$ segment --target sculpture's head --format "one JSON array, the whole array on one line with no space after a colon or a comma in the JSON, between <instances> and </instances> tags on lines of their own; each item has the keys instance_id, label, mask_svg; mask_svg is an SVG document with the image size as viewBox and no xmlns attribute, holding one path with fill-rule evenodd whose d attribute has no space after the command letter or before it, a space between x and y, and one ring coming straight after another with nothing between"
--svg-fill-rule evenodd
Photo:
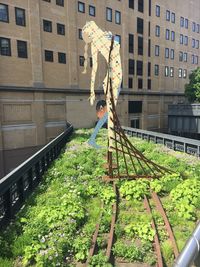
<instances>
[{"instance_id":1,"label":"sculpture's head","mask_svg":"<svg viewBox=\"0 0 200 267\"><path fill-rule=\"evenodd\" d=\"M98 28L95 22L93 21L88 21L90 22L86 22L86 23L82 30L82 34L83 40L86 41L84 42L88 44L89 43L93 40L93 36L97 29Z\"/></svg>"}]
</instances>

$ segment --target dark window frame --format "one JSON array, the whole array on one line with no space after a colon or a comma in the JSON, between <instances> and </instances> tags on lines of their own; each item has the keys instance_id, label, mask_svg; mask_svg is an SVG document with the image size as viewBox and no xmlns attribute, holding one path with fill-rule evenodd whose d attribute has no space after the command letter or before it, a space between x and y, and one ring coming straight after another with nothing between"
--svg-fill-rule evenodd
<instances>
[{"instance_id":1,"label":"dark window frame","mask_svg":"<svg viewBox=\"0 0 200 267\"><path fill-rule=\"evenodd\" d=\"M156 17L160 17L160 6L158 5L156 5Z\"/></svg>"},{"instance_id":2,"label":"dark window frame","mask_svg":"<svg viewBox=\"0 0 200 267\"><path fill-rule=\"evenodd\" d=\"M43 20L43 31L48 32L52 33L50 32L52 32L52 21L51 21L44 19ZM47 29L49 28L44 28L48 26L49 25L45 25L45 23L49 23L50 27L50 30Z\"/></svg>"},{"instance_id":3,"label":"dark window frame","mask_svg":"<svg viewBox=\"0 0 200 267\"><path fill-rule=\"evenodd\" d=\"M89 15L95 17L96 15L96 7L92 5L89 5ZM92 12L91 14L91 10L95 11L93 12L95 13Z\"/></svg>"},{"instance_id":4,"label":"dark window frame","mask_svg":"<svg viewBox=\"0 0 200 267\"><path fill-rule=\"evenodd\" d=\"M6 15L7 19L3 20L5 19L0 19L0 22L9 23L9 8L7 4L0 3L0 5L4 6L6 9Z\"/></svg>"},{"instance_id":5,"label":"dark window frame","mask_svg":"<svg viewBox=\"0 0 200 267\"><path fill-rule=\"evenodd\" d=\"M60 23L57 23L57 34L59 35L63 35L64 37L65 33L65 25ZM59 29L62 29L60 28L64 29L64 31L60 31Z\"/></svg>"},{"instance_id":6,"label":"dark window frame","mask_svg":"<svg viewBox=\"0 0 200 267\"><path fill-rule=\"evenodd\" d=\"M139 90L143 89L143 79L142 78L138 78L138 89L141 89Z\"/></svg>"},{"instance_id":7,"label":"dark window frame","mask_svg":"<svg viewBox=\"0 0 200 267\"><path fill-rule=\"evenodd\" d=\"M143 76L143 61L139 60L137 60L137 76Z\"/></svg>"},{"instance_id":8,"label":"dark window frame","mask_svg":"<svg viewBox=\"0 0 200 267\"><path fill-rule=\"evenodd\" d=\"M144 0L138 0L138 12L144 13Z\"/></svg>"},{"instance_id":9,"label":"dark window frame","mask_svg":"<svg viewBox=\"0 0 200 267\"><path fill-rule=\"evenodd\" d=\"M84 56L79 56L79 66L84 67L84 63L85 59Z\"/></svg>"},{"instance_id":10,"label":"dark window frame","mask_svg":"<svg viewBox=\"0 0 200 267\"><path fill-rule=\"evenodd\" d=\"M143 37L142 36L138 36L138 55L143 55L143 50L144 46L143 41Z\"/></svg>"},{"instance_id":11,"label":"dark window frame","mask_svg":"<svg viewBox=\"0 0 200 267\"><path fill-rule=\"evenodd\" d=\"M58 52L58 63L62 64L66 64L66 53L62 52ZM63 56L64 56L64 57L63 58Z\"/></svg>"},{"instance_id":12,"label":"dark window frame","mask_svg":"<svg viewBox=\"0 0 200 267\"><path fill-rule=\"evenodd\" d=\"M135 73L135 60L133 59L129 59L129 66L128 64L129 68L129 73L128 71L129 75L134 75Z\"/></svg>"},{"instance_id":13,"label":"dark window frame","mask_svg":"<svg viewBox=\"0 0 200 267\"><path fill-rule=\"evenodd\" d=\"M56 0L56 5L64 7L64 0Z\"/></svg>"},{"instance_id":14,"label":"dark window frame","mask_svg":"<svg viewBox=\"0 0 200 267\"><path fill-rule=\"evenodd\" d=\"M121 12L117 10L115 10L115 23L119 25L121 25ZM117 17L117 15L118 15L118 16ZM119 19L119 20L118 21L118 19Z\"/></svg>"},{"instance_id":15,"label":"dark window frame","mask_svg":"<svg viewBox=\"0 0 200 267\"><path fill-rule=\"evenodd\" d=\"M24 26L25 28L26 24L26 16L25 9L20 8L16 7L15 8L15 19L16 25L20 26ZM18 16L17 18L17 11L19 10L23 12L23 19L21 23Z\"/></svg>"},{"instance_id":16,"label":"dark window frame","mask_svg":"<svg viewBox=\"0 0 200 267\"><path fill-rule=\"evenodd\" d=\"M54 57L53 52L52 50L44 50L45 56L45 61L48 62L53 62L54 61Z\"/></svg>"},{"instance_id":17,"label":"dark window frame","mask_svg":"<svg viewBox=\"0 0 200 267\"><path fill-rule=\"evenodd\" d=\"M133 79L134 78L130 77L128 79L128 88L131 89L133 88Z\"/></svg>"},{"instance_id":18,"label":"dark window frame","mask_svg":"<svg viewBox=\"0 0 200 267\"><path fill-rule=\"evenodd\" d=\"M142 18L138 17L137 18L137 33L142 34L143 34L144 30L144 20Z\"/></svg>"},{"instance_id":19,"label":"dark window frame","mask_svg":"<svg viewBox=\"0 0 200 267\"><path fill-rule=\"evenodd\" d=\"M151 90L151 79L148 79L147 82L147 89L150 90Z\"/></svg>"},{"instance_id":20,"label":"dark window frame","mask_svg":"<svg viewBox=\"0 0 200 267\"><path fill-rule=\"evenodd\" d=\"M112 8L106 7L106 20L110 22L112 22ZM111 18L109 20L109 14L110 16L111 14ZM109 13L110 11L110 14Z\"/></svg>"},{"instance_id":21,"label":"dark window frame","mask_svg":"<svg viewBox=\"0 0 200 267\"><path fill-rule=\"evenodd\" d=\"M142 113L142 108L143 102L141 101L128 101L128 112L129 114L134 113Z\"/></svg>"},{"instance_id":22,"label":"dark window frame","mask_svg":"<svg viewBox=\"0 0 200 267\"><path fill-rule=\"evenodd\" d=\"M80 40L83 40L82 33L82 29L78 29L78 35Z\"/></svg>"},{"instance_id":23,"label":"dark window frame","mask_svg":"<svg viewBox=\"0 0 200 267\"><path fill-rule=\"evenodd\" d=\"M159 66L160 65L156 64L154 66L154 76L159 76Z\"/></svg>"},{"instance_id":24,"label":"dark window frame","mask_svg":"<svg viewBox=\"0 0 200 267\"><path fill-rule=\"evenodd\" d=\"M129 34L129 53L134 53L134 35L133 34Z\"/></svg>"},{"instance_id":25,"label":"dark window frame","mask_svg":"<svg viewBox=\"0 0 200 267\"><path fill-rule=\"evenodd\" d=\"M11 56L11 42L10 38L0 37L0 55L3 56ZM1 43L3 39L7 41L8 41L8 53L2 53L2 43Z\"/></svg>"},{"instance_id":26,"label":"dark window frame","mask_svg":"<svg viewBox=\"0 0 200 267\"><path fill-rule=\"evenodd\" d=\"M28 53L27 42L26 41L18 40L17 41L17 49L18 57L21 58L28 58ZM25 48L23 52L23 50L20 51L20 45L23 45L21 44L25 45L24 48ZM21 47L22 49L22 46Z\"/></svg>"},{"instance_id":27,"label":"dark window frame","mask_svg":"<svg viewBox=\"0 0 200 267\"><path fill-rule=\"evenodd\" d=\"M129 0L129 8L134 9L134 0Z\"/></svg>"},{"instance_id":28,"label":"dark window frame","mask_svg":"<svg viewBox=\"0 0 200 267\"><path fill-rule=\"evenodd\" d=\"M83 13L85 13L85 3L84 3L80 1L78 1L78 12ZM83 11L81 8L79 7L83 7Z\"/></svg>"}]
</instances>

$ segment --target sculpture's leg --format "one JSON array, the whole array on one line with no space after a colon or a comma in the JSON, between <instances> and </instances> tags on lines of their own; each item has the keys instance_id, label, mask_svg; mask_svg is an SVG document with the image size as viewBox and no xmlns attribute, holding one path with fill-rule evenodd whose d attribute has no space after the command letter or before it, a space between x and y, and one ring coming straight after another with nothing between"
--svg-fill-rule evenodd
<instances>
[{"instance_id":1,"label":"sculpture's leg","mask_svg":"<svg viewBox=\"0 0 200 267\"><path fill-rule=\"evenodd\" d=\"M95 127L94 131L91 136L88 142L88 144L98 149L101 148L101 147L96 144L95 140L97 135L99 131L106 122L107 122L108 118L108 114L107 111L101 119L100 119Z\"/></svg>"}]
</instances>

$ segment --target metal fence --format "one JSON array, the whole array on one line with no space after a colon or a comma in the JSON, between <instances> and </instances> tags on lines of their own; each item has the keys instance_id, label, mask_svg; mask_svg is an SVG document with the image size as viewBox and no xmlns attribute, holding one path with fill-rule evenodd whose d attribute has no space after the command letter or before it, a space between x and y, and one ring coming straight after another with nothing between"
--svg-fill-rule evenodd
<instances>
[{"instance_id":1,"label":"metal fence","mask_svg":"<svg viewBox=\"0 0 200 267\"><path fill-rule=\"evenodd\" d=\"M144 139L144 140L151 141L155 143L164 145L171 149L183 152L197 156L199 159L200 155L200 142L197 140L175 136L171 135L148 131L132 128L127 127L123 127L124 131L129 135ZM174 263L174 267L187 267L194 266L200 267L200 224L199 222L196 228L190 238L187 242L183 250L178 257Z\"/></svg>"},{"instance_id":2,"label":"metal fence","mask_svg":"<svg viewBox=\"0 0 200 267\"><path fill-rule=\"evenodd\" d=\"M67 129L57 137L50 142L40 150L0 180L0 227L5 226L16 213L20 208L23 204L28 195L31 193L41 180L43 174L54 159L56 159L60 153L61 149L65 146L67 140L73 132L73 126L67 123Z\"/></svg>"},{"instance_id":3,"label":"metal fence","mask_svg":"<svg viewBox=\"0 0 200 267\"><path fill-rule=\"evenodd\" d=\"M167 147L176 151L184 152L188 154L195 155L195 156L200 157L200 141L192 139L177 136L165 134L149 131L126 127L123 127L123 128L127 135L138 137L145 140L154 142L155 143L164 145Z\"/></svg>"}]
</instances>

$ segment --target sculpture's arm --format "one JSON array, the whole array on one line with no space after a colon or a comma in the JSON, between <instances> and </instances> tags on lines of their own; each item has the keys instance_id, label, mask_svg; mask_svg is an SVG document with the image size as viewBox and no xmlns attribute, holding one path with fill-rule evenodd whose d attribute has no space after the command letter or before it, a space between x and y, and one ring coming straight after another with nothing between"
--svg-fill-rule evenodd
<instances>
[{"instance_id":1,"label":"sculpture's arm","mask_svg":"<svg viewBox=\"0 0 200 267\"><path fill-rule=\"evenodd\" d=\"M95 100L95 94L94 90L96 74L98 65L97 59L98 61L98 51L96 47L95 48L94 44L91 44L91 48L92 60L92 64L93 62L92 67L91 79L90 94L90 104L93 105Z\"/></svg>"}]
</instances>

